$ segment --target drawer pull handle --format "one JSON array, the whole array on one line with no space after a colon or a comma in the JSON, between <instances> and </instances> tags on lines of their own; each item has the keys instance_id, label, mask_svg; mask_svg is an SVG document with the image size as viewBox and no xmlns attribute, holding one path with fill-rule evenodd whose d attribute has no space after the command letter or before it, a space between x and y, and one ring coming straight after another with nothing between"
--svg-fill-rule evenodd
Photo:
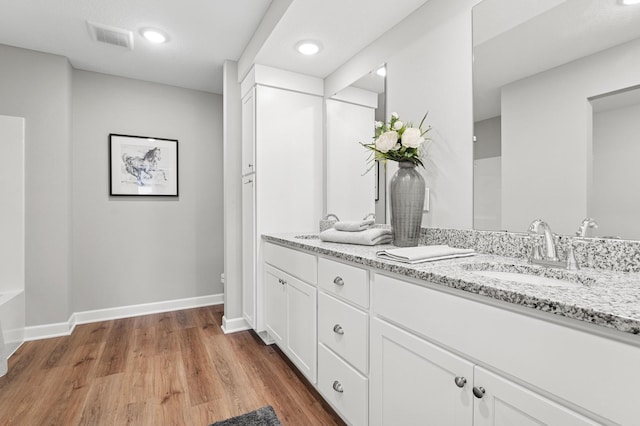
<instances>
[{"instance_id":1,"label":"drawer pull handle","mask_svg":"<svg viewBox=\"0 0 640 426\"><path fill-rule=\"evenodd\" d=\"M476 398L480 399L484 396L486 392L484 388L482 387L475 387L474 385L473 389L473 393Z\"/></svg>"},{"instance_id":2,"label":"drawer pull handle","mask_svg":"<svg viewBox=\"0 0 640 426\"><path fill-rule=\"evenodd\" d=\"M340 324L335 324L333 328L334 333L341 335L344 335L344 330Z\"/></svg>"},{"instance_id":3,"label":"drawer pull handle","mask_svg":"<svg viewBox=\"0 0 640 426\"><path fill-rule=\"evenodd\" d=\"M333 382L333 386L332 386L335 391L339 393L343 393L344 391L343 387L340 382L336 380L336 381Z\"/></svg>"},{"instance_id":4,"label":"drawer pull handle","mask_svg":"<svg viewBox=\"0 0 640 426\"><path fill-rule=\"evenodd\" d=\"M467 382L466 378L465 377L457 376L454 380L455 383L459 388L463 388Z\"/></svg>"},{"instance_id":5,"label":"drawer pull handle","mask_svg":"<svg viewBox=\"0 0 640 426\"><path fill-rule=\"evenodd\" d=\"M344 286L344 281L340 276L336 276L334 280L333 279L333 283L339 286Z\"/></svg>"}]
</instances>

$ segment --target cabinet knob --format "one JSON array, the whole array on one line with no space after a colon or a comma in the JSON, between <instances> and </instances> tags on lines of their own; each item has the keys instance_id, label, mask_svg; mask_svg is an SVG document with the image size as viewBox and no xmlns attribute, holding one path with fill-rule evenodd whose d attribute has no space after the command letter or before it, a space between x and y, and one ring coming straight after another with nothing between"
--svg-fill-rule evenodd
<instances>
[{"instance_id":1,"label":"cabinet knob","mask_svg":"<svg viewBox=\"0 0 640 426\"><path fill-rule=\"evenodd\" d=\"M484 396L486 392L484 388L482 387L475 387L474 385L473 389L473 393L476 398L480 399Z\"/></svg>"},{"instance_id":2,"label":"cabinet knob","mask_svg":"<svg viewBox=\"0 0 640 426\"><path fill-rule=\"evenodd\" d=\"M339 286L344 286L344 281L340 276L336 276L334 280L333 279L333 283Z\"/></svg>"},{"instance_id":3,"label":"cabinet knob","mask_svg":"<svg viewBox=\"0 0 640 426\"><path fill-rule=\"evenodd\" d=\"M253 168L253 164L249 163L248 166L249 168Z\"/></svg>"},{"instance_id":4,"label":"cabinet knob","mask_svg":"<svg viewBox=\"0 0 640 426\"><path fill-rule=\"evenodd\" d=\"M465 377L457 376L454 380L455 384L460 388L463 388L467 382L467 380Z\"/></svg>"},{"instance_id":5,"label":"cabinet knob","mask_svg":"<svg viewBox=\"0 0 640 426\"><path fill-rule=\"evenodd\" d=\"M245 182L243 183L245 184L249 184L253 182L254 181L250 179Z\"/></svg>"},{"instance_id":6,"label":"cabinet knob","mask_svg":"<svg viewBox=\"0 0 640 426\"><path fill-rule=\"evenodd\" d=\"M280 278L278 280L281 285L285 285L286 283L286 281Z\"/></svg>"},{"instance_id":7,"label":"cabinet knob","mask_svg":"<svg viewBox=\"0 0 640 426\"><path fill-rule=\"evenodd\" d=\"M336 381L333 382L333 386L332 386L335 391L339 393L343 393L344 391L343 387L340 382L336 380Z\"/></svg>"},{"instance_id":8,"label":"cabinet knob","mask_svg":"<svg viewBox=\"0 0 640 426\"><path fill-rule=\"evenodd\" d=\"M341 335L344 335L344 330L340 324L335 324L333 328L334 333Z\"/></svg>"}]
</instances>

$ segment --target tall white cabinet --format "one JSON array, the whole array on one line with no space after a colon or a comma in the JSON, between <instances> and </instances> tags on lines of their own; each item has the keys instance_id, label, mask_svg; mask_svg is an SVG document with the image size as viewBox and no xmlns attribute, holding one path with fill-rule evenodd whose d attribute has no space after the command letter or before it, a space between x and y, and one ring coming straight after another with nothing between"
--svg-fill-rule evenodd
<instances>
[{"instance_id":1,"label":"tall white cabinet","mask_svg":"<svg viewBox=\"0 0 640 426\"><path fill-rule=\"evenodd\" d=\"M265 328L263 306L264 291L261 234L291 232L307 233L316 232L322 214L323 136L323 80L265 66L255 65L241 84L243 103L242 165L243 195L243 315L246 322L265 338Z\"/></svg>"}]
</instances>

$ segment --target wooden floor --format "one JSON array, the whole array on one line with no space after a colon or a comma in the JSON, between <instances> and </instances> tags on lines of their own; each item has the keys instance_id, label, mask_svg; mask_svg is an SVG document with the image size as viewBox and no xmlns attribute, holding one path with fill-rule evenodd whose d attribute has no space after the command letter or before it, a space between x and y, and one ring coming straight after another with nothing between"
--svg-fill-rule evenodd
<instances>
[{"instance_id":1,"label":"wooden floor","mask_svg":"<svg viewBox=\"0 0 640 426\"><path fill-rule=\"evenodd\" d=\"M284 425L334 425L343 423L277 349L265 345L252 331L224 335L221 330L222 305L81 325L70 336L24 343L9 361L9 373L0 379L0 425L205 425L250 411L271 404Z\"/></svg>"}]
</instances>

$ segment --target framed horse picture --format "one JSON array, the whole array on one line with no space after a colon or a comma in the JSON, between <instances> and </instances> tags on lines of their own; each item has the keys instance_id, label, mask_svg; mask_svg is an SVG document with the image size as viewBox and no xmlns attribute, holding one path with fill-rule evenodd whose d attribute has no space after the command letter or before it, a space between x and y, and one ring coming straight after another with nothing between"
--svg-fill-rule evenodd
<instances>
[{"instance_id":1,"label":"framed horse picture","mask_svg":"<svg viewBox=\"0 0 640 426\"><path fill-rule=\"evenodd\" d=\"M178 196L178 140L116 134L109 134L110 195L115 196Z\"/></svg>"}]
</instances>

